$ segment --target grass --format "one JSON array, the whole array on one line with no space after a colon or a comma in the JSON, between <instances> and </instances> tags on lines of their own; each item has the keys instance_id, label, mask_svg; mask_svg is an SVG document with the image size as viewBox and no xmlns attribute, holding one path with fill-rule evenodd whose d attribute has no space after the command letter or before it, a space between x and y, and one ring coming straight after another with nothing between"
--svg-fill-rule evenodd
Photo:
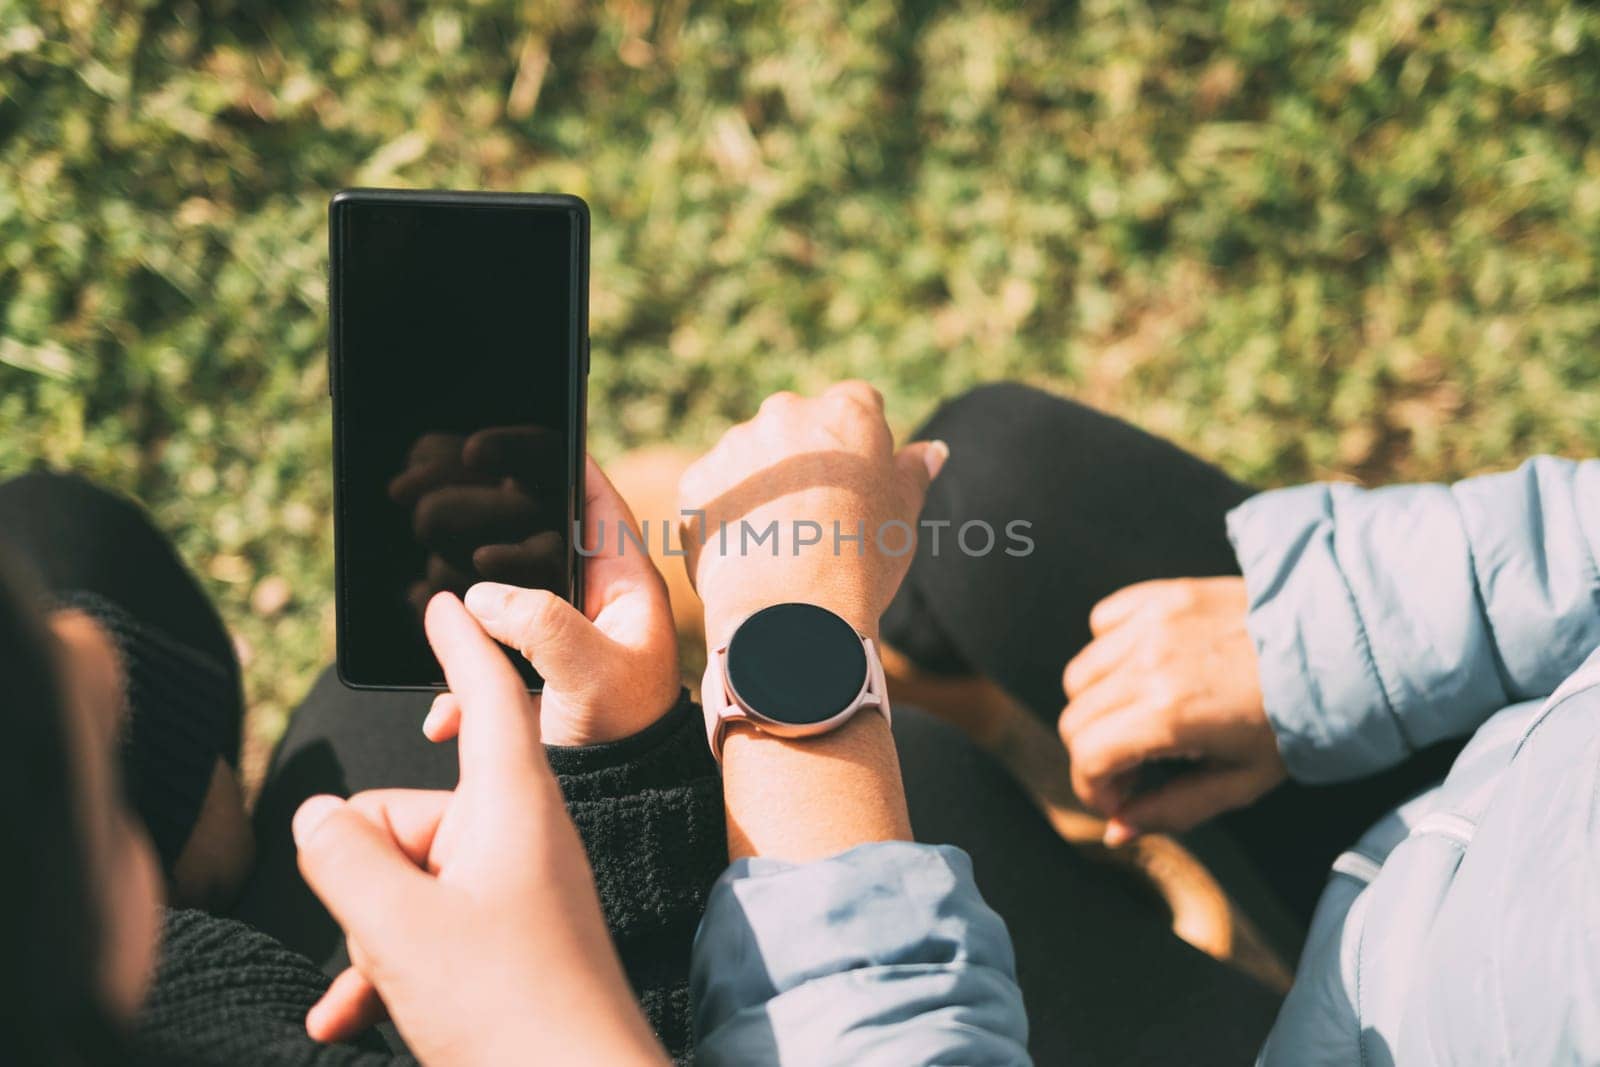
<instances>
[{"instance_id":1,"label":"grass","mask_svg":"<svg viewBox=\"0 0 1600 1067\"><path fill-rule=\"evenodd\" d=\"M42 464L76 468L139 496L174 535L221 605L245 659L257 748L269 741L332 649L329 423L325 383L325 199L350 184L565 190L594 207L592 436L601 459L644 441L708 442L775 388L811 389L848 374L877 382L898 428L909 429L940 397L979 381L1014 376L1086 398L1172 437L1248 479L1275 484L1317 477L1442 478L1505 465L1533 451L1596 454L1600 439L1600 13L1585 3L1439 3L1432 0L1010 3L862 0L377 3L250 0L0 2L0 473Z\"/></svg>"}]
</instances>

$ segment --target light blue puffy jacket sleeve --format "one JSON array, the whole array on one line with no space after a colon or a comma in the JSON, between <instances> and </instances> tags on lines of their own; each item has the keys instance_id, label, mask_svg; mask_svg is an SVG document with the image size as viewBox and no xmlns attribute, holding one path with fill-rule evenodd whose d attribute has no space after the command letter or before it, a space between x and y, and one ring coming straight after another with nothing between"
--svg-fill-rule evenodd
<instances>
[{"instance_id":1,"label":"light blue puffy jacket sleeve","mask_svg":"<svg viewBox=\"0 0 1600 1067\"><path fill-rule=\"evenodd\" d=\"M969 857L957 848L895 842L865 845L828 859L799 865L761 858L736 861L714 886L692 950L691 980L699 1064L1015 1065L1028 1063L1026 1015L1015 978L1013 950L1004 922L982 899L973 880Z\"/></svg>"},{"instance_id":2,"label":"light blue puffy jacket sleeve","mask_svg":"<svg viewBox=\"0 0 1600 1067\"><path fill-rule=\"evenodd\" d=\"M1365 490L1350 485L1316 484L1260 494L1229 513L1227 526L1245 576L1250 602L1249 627L1258 653L1267 712L1291 775L1308 783L1342 780L1383 769L1436 740L1468 733L1509 703L1548 696L1600 641L1600 462L1540 457L1514 470L1446 485L1414 485Z\"/></svg>"}]
</instances>

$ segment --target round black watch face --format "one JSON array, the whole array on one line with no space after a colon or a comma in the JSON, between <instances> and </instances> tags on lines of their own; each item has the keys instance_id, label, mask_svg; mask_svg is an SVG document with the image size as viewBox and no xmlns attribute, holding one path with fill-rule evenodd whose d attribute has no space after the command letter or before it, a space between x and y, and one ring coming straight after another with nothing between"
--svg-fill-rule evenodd
<instances>
[{"instance_id":1,"label":"round black watch face","mask_svg":"<svg viewBox=\"0 0 1600 1067\"><path fill-rule=\"evenodd\" d=\"M732 690L747 708L777 722L804 725L822 722L842 712L860 695L866 683L868 666L862 639L840 616L814 605L793 602L767 608L746 619L735 632L726 652L727 676Z\"/></svg>"}]
</instances>

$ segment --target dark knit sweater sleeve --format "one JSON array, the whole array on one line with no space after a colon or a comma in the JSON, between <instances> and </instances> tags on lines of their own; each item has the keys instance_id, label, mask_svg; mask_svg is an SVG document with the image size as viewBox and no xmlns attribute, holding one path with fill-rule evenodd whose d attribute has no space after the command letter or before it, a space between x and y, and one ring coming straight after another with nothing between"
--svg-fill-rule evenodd
<instances>
[{"instance_id":1,"label":"dark knit sweater sleeve","mask_svg":"<svg viewBox=\"0 0 1600 1067\"><path fill-rule=\"evenodd\" d=\"M709 752L700 710L684 691L671 711L649 729L617 743L579 748L547 748L553 770L558 775L569 809L587 849L602 907L624 966L648 1018L671 1055L683 1062L692 1054L693 1040L688 984L688 965L693 939L712 884L727 866L723 797L719 769Z\"/></svg>"},{"instance_id":2,"label":"dark knit sweater sleeve","mask_svg":"<svg viewBox=\"0 0 1600 1067\"><path fill-rule=\"evenodd\" d=\"M193 910L169 910L166 914L160 963L148 998L138 1018L133 1039L135 1062L191 1067L228 1067L245 1064L279 1067L371 1067L417 1063L413 1058L393 1055L374 1032L359 1044L321 1045L305 1034L304 1016L329 985L329 978L307 959L244 924Z\"/></svg>"}]
</instances>

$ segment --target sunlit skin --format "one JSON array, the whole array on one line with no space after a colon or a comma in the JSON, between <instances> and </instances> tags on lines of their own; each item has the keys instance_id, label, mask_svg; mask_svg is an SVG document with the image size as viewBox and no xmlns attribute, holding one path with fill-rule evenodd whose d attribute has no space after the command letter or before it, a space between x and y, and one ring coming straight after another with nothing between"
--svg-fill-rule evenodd
<instances>
[{"instance_id":1,"label":"sunlit skin","mask_svg":"<svg viewBox=\"0 0 1600 1067\"><path fill-rule=\"evenodd\" d=\"M518 673L456 597L441 592L428 605L425 630L458 703L460 782L454 791L377 790L350 797L312 796L296 812L293 829L302 875L346 933L352 962L306 1018L310 1034L325 1041L360 1031L385 1014L393 1019L410 1048L427 1063L475 1064L560 1060L617 1064L662 1064L667 1061L633 997L605 925L586 856L540 742L540 716Z\"/></svg>"},{"instance_id":2,"label":"sunlit skin","mask_svg":"<svg viewBox=\"0 0 1600 1067\"><path fill-rule=\"evenodd\" d=\"M1246 626L1249 599L1241 577L1145 581L1125 588L1096 604L1089 621L1094 638L1066 667L1062 683L1068 702L1058 725L1071 760L1074 789L1087 805L1109 816L1105 840L1113 848L1146 831L1183 831L1223 812L1246 805L1286 779L1287 773L1264 707L1255 649ZM1171 757L1194 761L1194 767L1147 791L1134 792L1142 764Z\"/></svg>"}]
</instances>

